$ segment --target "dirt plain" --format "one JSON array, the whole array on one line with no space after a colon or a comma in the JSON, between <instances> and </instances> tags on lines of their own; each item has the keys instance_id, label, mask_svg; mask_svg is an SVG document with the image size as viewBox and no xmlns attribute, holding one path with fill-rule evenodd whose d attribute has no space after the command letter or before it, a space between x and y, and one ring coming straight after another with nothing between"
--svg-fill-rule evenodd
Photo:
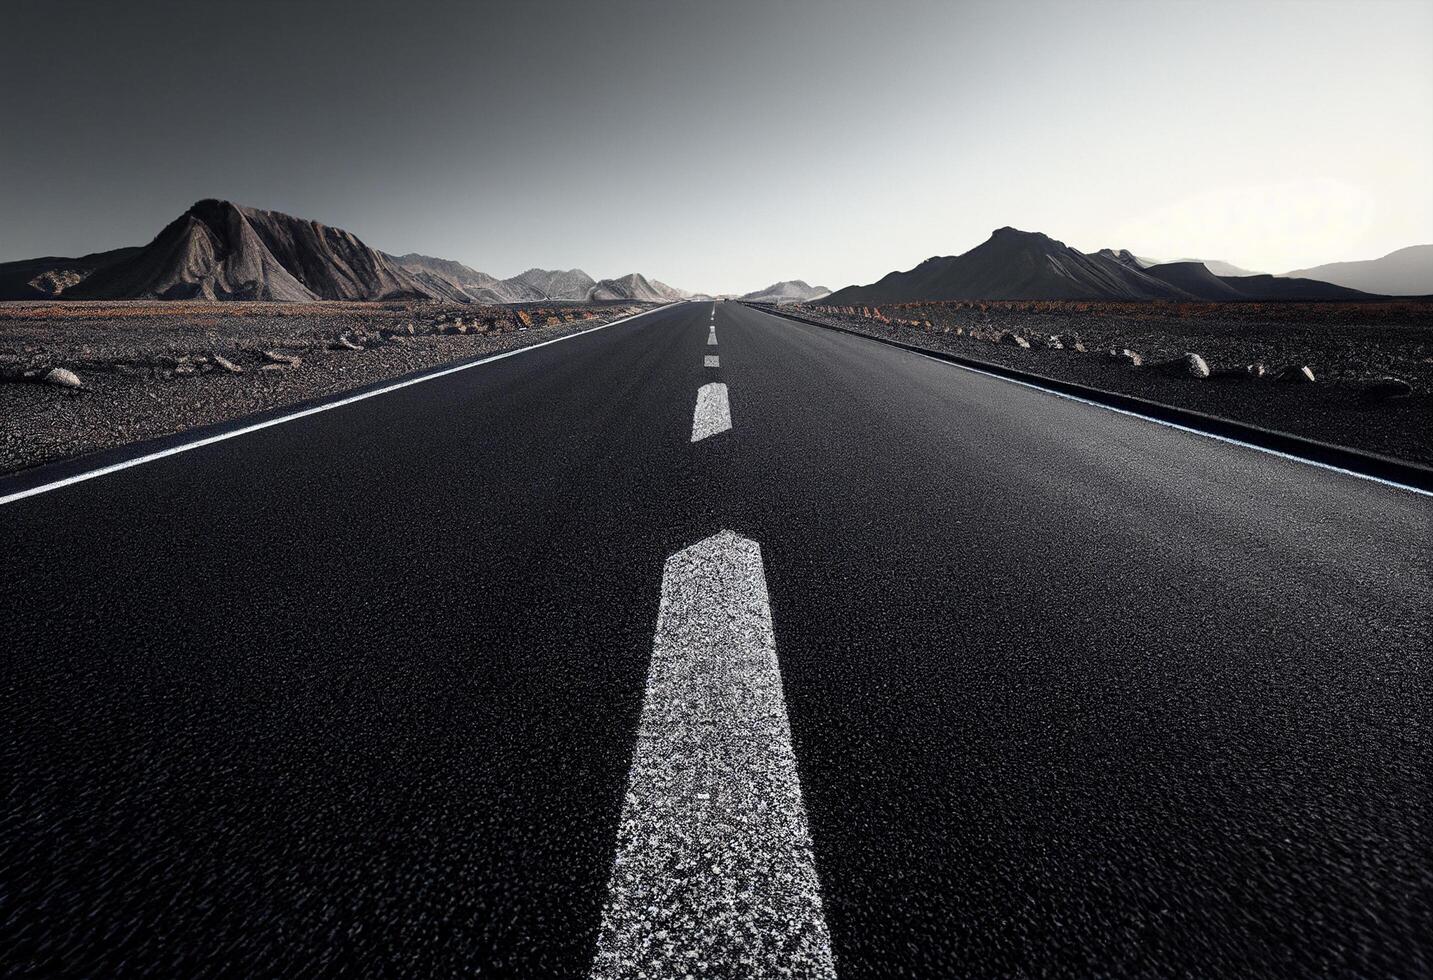
<instances>
[{"instance_id":1,"label":"dirt plain","mask_svg":"<svg viewBox=\"0 0 1433 980\"><path fill-rule=\"evenodd\" d=\"M832 307L804 303L780 307L789 315L945 352L1425 465L1433 464L1433 302L1328 303L1112 303L1065 301L1061 302L960 302L897 304L875 307ZM1199 354L1210 370L1210 377L1194 378L1172 363L1190 352ZM1139 355L1139 367L1109 354L1127 349ZM1288 381L1307 366L1314 381ZM1247 369L1262 364L1262 377Z\"/></svg>"},{"instance_id":2,"label":"dirt plain","mask_svg":"<svg viewBox=\"0 0 1433 980\"><path fill-rule=\"evenodd\" d=\"M641 304L542 304L482 307L429 302L353 303L127 302L0 302L0 473L8 473L70 457L293 404L440 365L539 343L651 308ZM81 383L78 389L42 380L56 367L73 373Z\"/></svg>"}]
</instances>

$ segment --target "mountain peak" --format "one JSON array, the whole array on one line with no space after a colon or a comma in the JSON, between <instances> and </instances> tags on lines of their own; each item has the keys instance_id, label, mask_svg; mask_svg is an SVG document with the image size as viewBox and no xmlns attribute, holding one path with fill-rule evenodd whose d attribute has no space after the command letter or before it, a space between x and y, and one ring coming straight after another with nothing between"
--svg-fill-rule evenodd
<instances>
[{"instance_id":1,"label":"mountain peak","mask_svg":"<svg viewBox=\"0 0 1433 980\"><path fill-rule=\"evenodd\" d=\"M169 224L143 249L92 274L68 293L76 298L127 298L289 301L426 298L432 295L414 277L350 233L282 213L241 206L223 199L203 198Z\"/></svg>"},{"instance_id":2,"label":"mountain peak","mask_svg":"<svg viewBox=\"0 0 1433 980\"><path fill-rule=\"evenodd\" d=\"M1052 241L1048 236L1041 232L1035 231L1027 231L1008 226L1004 226L994 230L991 234L990 239L1026 239Z\"/></svg>"},{"instance_id":3,"label":"mountain peak","mask_svg":"<svg viewBox=\"0 0 1433 980\"><path fill-rule=\"evenodd\" d=\"M831 290L820 286L812 286L803 280L797 279L777 282L761 290L742 295L739 299L756 302L809 302L830 294Z\"/></svg>"}]
</instances>

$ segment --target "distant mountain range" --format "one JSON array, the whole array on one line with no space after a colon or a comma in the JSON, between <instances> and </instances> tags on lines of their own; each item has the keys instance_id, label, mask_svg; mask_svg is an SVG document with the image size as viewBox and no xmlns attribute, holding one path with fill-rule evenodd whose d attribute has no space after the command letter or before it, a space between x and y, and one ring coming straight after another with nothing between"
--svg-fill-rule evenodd
<instances>
[{"instance_id":1,"label":"distant mountain range","mask_svg":"<svg viewBox=\"0 0 1433 980\"><path fill-rule=\"evenodd\" d=\"M126 258L141 250L137 245L73 258L52 256L0 263L0 299L51 299L84 279L98 269Z\"/></svg>"},{"instance_id":2,"label":"distant mountain range","mask_svg":"<svg viewBox=\"0 0 1433 980\"><path fill-rule=\"evenodd\" d=\"M873 284L840 289L819 302L831 305L874 304L934 300L1198 300L1254 302L1293 300L1359 300L1375 298L1368 293L1313 279L1262 275L1218 276L1202 263L1189 261L1146 266L1129 251L1108 249L1085 254L1045 235L1007 227L996 230L987 241L962 255L931 258L908 271L891 273Z\"/></svg>"},{"instance_id":3,"label":"distant mountain range","mask_svg":"<svg viewBox=\"0 0 1433 980\"><path fill-rule=\"evenodd\" d=\"M1400 296L1422 296L1433 295L1433 243L1403 248L1373 260L1332 263L1286 273L1289 277L1301 277L1319 280L1372 293Z\"/></svg>"},{"instance_id":4,"label":"distant mountain range","mask_svg":"<svg viewBox=\"0 0 1433 980\"><path fill-rule=\"evenodd\" d=\"M828 295L832 292L827 287L811 286L801 280L788 280L775 283L764 289L742 295L739 299L748 301L770 303L797 302L810 302Z\"/></svg>"},{"instance_id":5,"label":"distant mountain range","mask_svg":"<svg viewBox=\"0 0 1433 980\"><path fill-rule=\"evenodd\" d=\"M151 243L73 258L45 257L0 264L0 299L176 299L285 301L426 299L483 304L546 302L672 302L690 295L639 273L597 281L583 271L533 269L504 280L450 260L414 253L396 256L377 251L347 231L289 215L211 199L200 201L165 227ZM1276 276L1251 273L1215 259L1152 263L1122 249L1083 253L1045 235L1007 227L996 230L986 242L960 255L934 257L909 270L891 273L874 283L831 292L800 280L782 281L739 298L759 302L820 302L841 305L940 300L1142 300L1202 301L1361 300L1399 295L1433 296L1433 245L1413 246L1371 261L1336 263Z\"/></svg>"},{"instance_id":6,"label":"distant mountain range","mask_svg":"<svg viewBox=\"0 0 1433 980\"><path fill-rule=\"evenodd\" d=\"M516 276L502 280L453 261L411 253L403 256L388 256L391 260L412 273L431 289L454 301L485 303L517 303L551 301L591 302L612 301L672 302L688 297L685 292L635 272L615 279L595 280L581 269L557 270L530 269Z\"/></svg>"},{"instance_id":7,"label":"distant mountain range","mask_svg":"<svg viewBox=\"0 0 1433 980\"><path fill-rule=\"evenodd\" d=\"M49 257L0 264L0 299L182 299L279 301L432 299L466 303L509 303L559 301L620 301L669 302L685 297L683 292L637 273L597 282L581 270L555 271L536 269L502 280L453 261L415 254L394 257L373 249L349 232L292 216L211 199L200 201L163 229L150 244L73 258Z\"/></svg>"},{"instance_id":8,"label":"distant mountain range","mask_svg":"<svg viewBox=\"0 0 1433 980\"><path fill-rule=\"evenodd\" d=\"M1264 274L1258 272L1241 268L1225 261L1214 259L1204 259L1183 257L1164 261L1141 259L1142 263L1147 267L1155 265L1193 262L1203 265L1211 272L1217 276L1224 277L1244 277Z\"/></svg>"}]
</instances>

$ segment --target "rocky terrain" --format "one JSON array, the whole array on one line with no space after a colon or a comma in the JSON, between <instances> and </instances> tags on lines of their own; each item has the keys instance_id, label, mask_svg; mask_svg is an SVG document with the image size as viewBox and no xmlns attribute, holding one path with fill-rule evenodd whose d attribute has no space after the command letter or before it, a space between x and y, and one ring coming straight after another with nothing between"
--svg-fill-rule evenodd
<instances>
[{"instance_id":1,"label":"rocky terrain","mask_svg":"<svg viewBox=\"0 0 1433 980\"><path fill-rule=\"evenodd\" d=\"M234 418L396 377L413 371L540 342L648 309L642 304L477 306L428 302L338 303L182 302L0 303L0 472L9 472L67 457Z\"/></svg>"},{"instance_id":2,"label":"rocky terrain","mask_svg":"<svg viewBox=\"0 0 1433 980\"><path fill-rule=\"evenodd\" d=\"M1217 276L1200 262L1181 262L1148 266L1127 250L1103 249L1094 253L1082 253L1041 233L1007 227L996 230L986 242L960 255L933 257L906 271L892 272L875 283L838 290L820 302L833 305L938 301L1080 300L1135 301L1139 300L1264 302L1277 301L1357 301L1373 298L1359 291L1309 279L1265 275Z\"/></svg>"},{"instance_id":3,"label":"rocky terrain","mask_svg":"<svg viewBox=\"0 0 1433 980\"><path fill-rule=\"evenodd\" d=\"M1427 465L1433 461L1433 302L1273 304L1211 303L948 302L867 306L807 304L780 308L788 315L1155 401Z\"/></svg>"}]
</instances>

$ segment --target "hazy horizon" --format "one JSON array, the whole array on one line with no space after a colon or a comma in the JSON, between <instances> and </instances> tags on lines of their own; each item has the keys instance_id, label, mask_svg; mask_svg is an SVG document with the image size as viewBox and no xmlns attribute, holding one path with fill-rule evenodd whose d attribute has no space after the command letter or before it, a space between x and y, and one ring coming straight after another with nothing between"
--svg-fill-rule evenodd
<instances>
[{"instance_id":1,"label":"hazy horizon","mask_svg":"<svg viewBox=\"0 0 1433 980\"><path fill-rule=\"evenodd\" d=\"M599 279L635 271L688 290L742 293L790 278L835 289L973 247L1002 225L1043 232L1087 252L1110 246L1161 259L1195 256L1274 274L1433 241L1433 3L1096 4L805 3L481 3L454 10L435 4L251 4L240 23L228 8L165 1L134 6L23 0L10 5L0 55L9 138L0 157L0 261L143 244L196 200L215 196L343 227L388 253L423 252L506 277L530 268L581 268Z\"/></svg>"}]
</instances>

